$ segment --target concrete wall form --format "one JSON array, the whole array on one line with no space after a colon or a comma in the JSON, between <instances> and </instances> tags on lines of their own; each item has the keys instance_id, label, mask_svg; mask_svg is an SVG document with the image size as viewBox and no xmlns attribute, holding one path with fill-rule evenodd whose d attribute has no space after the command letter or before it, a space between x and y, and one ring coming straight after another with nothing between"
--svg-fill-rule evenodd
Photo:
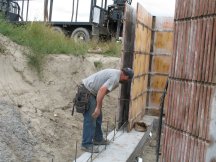
<instances>
[{"instance_id":1,"label":"concrete wall form","mask_svg":"<svg viewBox=\"0 0 216 162\"><path fill-rule=\"evenodd\" d=\"M134 9L128 5L126 5L124 18L126 18L124 23L123 32L124 39L123 43L122 58L122 63L121 67L132 67L134 71L134 77L131 83L131 86L127 84L121 86L120 100L119 123L118 127L122 126L127 120L129 123L129 131L133 126L135 121L139 121L143 117L145 113L152 115L158 115L159 112L160 98L166 82L168 75L169 69L171 62L171 58L173 39L173 18L158 17L154 17L150 14L138 3L136 13Z\"/></svg>"},{"instance_id":2,"label":"concrete wall form","mask_svg":"<svg viewBox=\"0 0 216 162\"><path fill-rule=\"evenodd\" d=\"M152 24L152 17L138 2L137 6L136 19L135 33L135 37L133 55L133 63L134 77L131 86L130 100L131 99L129 111L129 128L130 130L133 126L134 122L141 120L144 115L146 102L148 81L148 75L145 75L148 73L149 69L150 52L151 42L151 38L152 30L151 32Z\"/></svg>"},{"instance_id":3,"label":"concrete wall form","mask_svg":"<svg viewBox=\"0 0 216 162\"><path fill-rule=\"evenodd\" d=\"M216 90L216 31L216 0L177 0L176 4L174 32L174 46L168 92L168 105L165 114L165 120L162 149L161 162L171 162L175 161L184 162L212 162L216 161Z\"/></svg>"},{"instance_id":4,"label":"concrete wall form","mask_svg":"<svg viewBox=\"0 0 216 162\"><path fill-rule=\"evenodd\" d=\"M173 50L173 18L167 17L153 17L152 30L152 39L151 46L149 70L149 75L148 90L147 97L146 112L147 114L159 116L160 110L160 99L164 90L166 82L168 78L168 75L171 63L171 58ZM165 109L167 106L167 102L165 102Z\"/></svg>"}]
</instances>

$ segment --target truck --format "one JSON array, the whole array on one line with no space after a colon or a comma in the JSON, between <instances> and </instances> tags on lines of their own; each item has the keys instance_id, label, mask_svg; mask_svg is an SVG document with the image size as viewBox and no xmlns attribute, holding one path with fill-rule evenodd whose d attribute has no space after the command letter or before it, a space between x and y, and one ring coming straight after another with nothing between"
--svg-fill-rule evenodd
<instances>
[{"instance_id":1,"label":"truck","mask_svg":"<svg viewBox=\"0 0 216 162\"><path fill-rule=\"evenodd\" d=\"M124 11L126 3L130 5L132 2L132 0L113 0L112 5L107 5L107 0L100 0L100 3L98 3L98 0L90 0L89 13L89 21L85 22L77 21L77 17L79 14L78 8L80 4L79 5L79 0L72 0L71 15L71 21L52 21L52 16L54 0L44 0L44 18L43 22L50 25L53 30L63 34L76 40L87 41L91 39L97 39L95 40L102 39L109 40L113 38L117 40L122 36L122 31L124 19ZM25 23L29 22L27 17L30 11L29 8L29 0L0 0L0 12L2 12L10 22L15 23ZM24 11L25 12L26 19L23 15ZM24 9L25 3L27 7ZM68 5L67 3L64 5ZM33 1L35 0L30 0Z\"/></svg>"}]
</instances>

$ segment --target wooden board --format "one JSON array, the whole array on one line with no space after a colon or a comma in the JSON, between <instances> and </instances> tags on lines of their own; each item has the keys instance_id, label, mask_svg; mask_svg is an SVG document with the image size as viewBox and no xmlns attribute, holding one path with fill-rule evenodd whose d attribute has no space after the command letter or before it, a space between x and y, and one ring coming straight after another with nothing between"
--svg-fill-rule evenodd
<instances>
[{"instance_id":1,"label":"wooden board","mask_svg":"<svg viewBox=\"0 0 216 162\"><path fill-rule=\"evenodd\" d=\"M151 40L151 36L152 30L151 32L152 24L152 17L138 2L137 7L136 18L135 33L134 48L133 57L133 61L134 77L131 86L130 100L131 99L129 110L129 119L128 117L129 125L129 130L133 128L134 122L138 121L144 116L147 94L146 92L148 84L148 75L145 75L148 73L149 69L150 50Z\"/></svg>"}]
</instances>

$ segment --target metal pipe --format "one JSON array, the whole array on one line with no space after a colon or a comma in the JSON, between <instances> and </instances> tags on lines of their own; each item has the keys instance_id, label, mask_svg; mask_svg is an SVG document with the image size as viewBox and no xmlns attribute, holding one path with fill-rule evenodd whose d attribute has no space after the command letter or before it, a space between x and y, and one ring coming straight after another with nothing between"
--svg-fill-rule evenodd
<instances>
[{"instance_id":1,"label":"metal pipe","mask_svg":"<svg viewBox=\"0 0 216 162\"><path fill-rule=\"evenodd\" d=\"M24 5L24 0L22 0L22 8L21 17L23 18Z\"/></svg>"},{"instance_id":2,"label":"metal pipe","mask_svg":"<svg viewBox=\"0 0 216 162\"><path fill-rule=\"evenodd\" d=\"M53 4L53 0L50 0L50 4L49 17L49 22L51 22L52 18L52 14Z\"/></svg>"},{"instance_id":3,"label":"metal pipe","mask_svg":"<svg viewBox=\"0 0 216 162\"><path fill-rule=\"evenodd\" d=\"M92 143L91 150L91 162L92 162L93 158L93 145Z\"/></svg>"},{"instance_id":4,"label":"metal pipe","mask_svg":"<svg viewBox=\"0 0 216 162\"><path fill-rule=\"evenodd\" d=\"M3 0L0 0L0 8L2 11L3 1Z\"/></svg>"},{"instance_id":5,"label":"metal pipe","mask_svg":"<svg viewBox=\"0 0 216 162\"><path fill-rule=\"evenodd\" d=\"M161 135L162 129L162 123L163 115L164 103L165 99L168 86L168 79L166 83L165 89L161 97L160 108L161 112L160 113L159 123L158 134L158 142L156 150L157 158L156 162L159 162L159 158L160 146Z\"/></svg>"},{"instance_id":6,"label":"metal pipe","mask_svg":"<svg viewBox=\"0 0 216 162\"><path fill-rule=\"evenodd\" d=\"M101 8L103 8L103 2L105 1L101 0Z\"/></svg>"},{"instance_id":7,"label":"metal pipe","mask_svg":"<svg viewBox=\"0 0 216 162\"><path fill-rule=\"evenodd\" d=\"M72 0L72 11L71 22L73 22L74 10L74 0Z\"/></svg>"},{"instance_id":8,"label":"metal pipe","mask_svg":"<svg viewBox=\"0 0 216 162\"><path fill-rule=\"evenodd\" d=\"M108 132L108 128L109 122L108 120L107 122L106 135L106 142L107 140ZM105 148L106 150L107 145L106 143Z\"/></svg>"},{"instance_id":9,"label":"metal pipe","mask_svg":"<svg viewBox=\"0 0 216 162\"><path fill-rule=\"evenodd\" d=\"M107 0L105 0L105 9L107 9Z\"/></svg>"},{"instance_id":10,"label":"metal pipe","mask_svg":"<svg viewBox=\"0 0 216 162\"><path fill-rule=\"evenodd\" d=\"M114 142L116 131L116 114L115 116L115 122L114 131L114 135L113 140Z\"/></svg>"},{"instance_id":11,"label":"metal pipe","mask_svg":"<svg viewBox=\"0 0 216 162\"><path fill-rule=\"evenodd\" d=\"M78 9L79 5L79 0L77 0L76 13L76 14L75 22L77 22Z\"/></svg>"},{"instance_id":12,"label":"metal pipe","mask_svg":"<svg viewBox=\"0 0 216 162\"><path fill-rule=\"evenodd\" d=\"M93 14L93 6L94 0L91 0L90 13L89 22L92 22L93 18L92 16Z\"/></svg>"},{"instance_id":13,"label":"metal pipe","mask_svg":"<svg viewBox=\"0 0 216 162\"><path fill-rule=\"evenodd\" d=\"M27 0L27 5L26 18L26 22L28 20L28 16L29 4L29 0Z\"/></svg>"},{"instance_id":14,"label":"metal pipe","mask_svg":"<svg viewBox=\"0 0 216 162\"><path fill-rule=\"evenodd\" d=\"M77 156L77 142L76 140L76 144L75 157L75 162L76 162Z\"/></svg>"}]
</instances>

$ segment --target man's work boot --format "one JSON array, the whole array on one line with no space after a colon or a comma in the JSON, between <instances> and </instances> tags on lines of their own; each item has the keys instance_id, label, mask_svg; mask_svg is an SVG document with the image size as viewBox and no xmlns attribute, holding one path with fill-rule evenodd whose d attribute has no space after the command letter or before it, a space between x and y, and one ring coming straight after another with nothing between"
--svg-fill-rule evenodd
<instances>
[{"instance_id":1,"label":"man's work boot","mask_svg":"<svg viewBox=\"0 0 216 162\"><path fill-rule=\"evenodd\" d=\"M103 138L102 141L98 141L94 140L93 144L96 145L109 145L110 143L110 141Z\"/></svg>"},{"instance_id":2,"label":"man's work boot","mask_svg":"<svg viewBox=\"0 0 216 162\"><path fill-rule=\"evenodd\" d=\"M86 147L82 146L81 149L82 150L86 152L93 153L99 153L99 151L98 147L91 147L93 146Z\"/></svg>"}]
</instances>

